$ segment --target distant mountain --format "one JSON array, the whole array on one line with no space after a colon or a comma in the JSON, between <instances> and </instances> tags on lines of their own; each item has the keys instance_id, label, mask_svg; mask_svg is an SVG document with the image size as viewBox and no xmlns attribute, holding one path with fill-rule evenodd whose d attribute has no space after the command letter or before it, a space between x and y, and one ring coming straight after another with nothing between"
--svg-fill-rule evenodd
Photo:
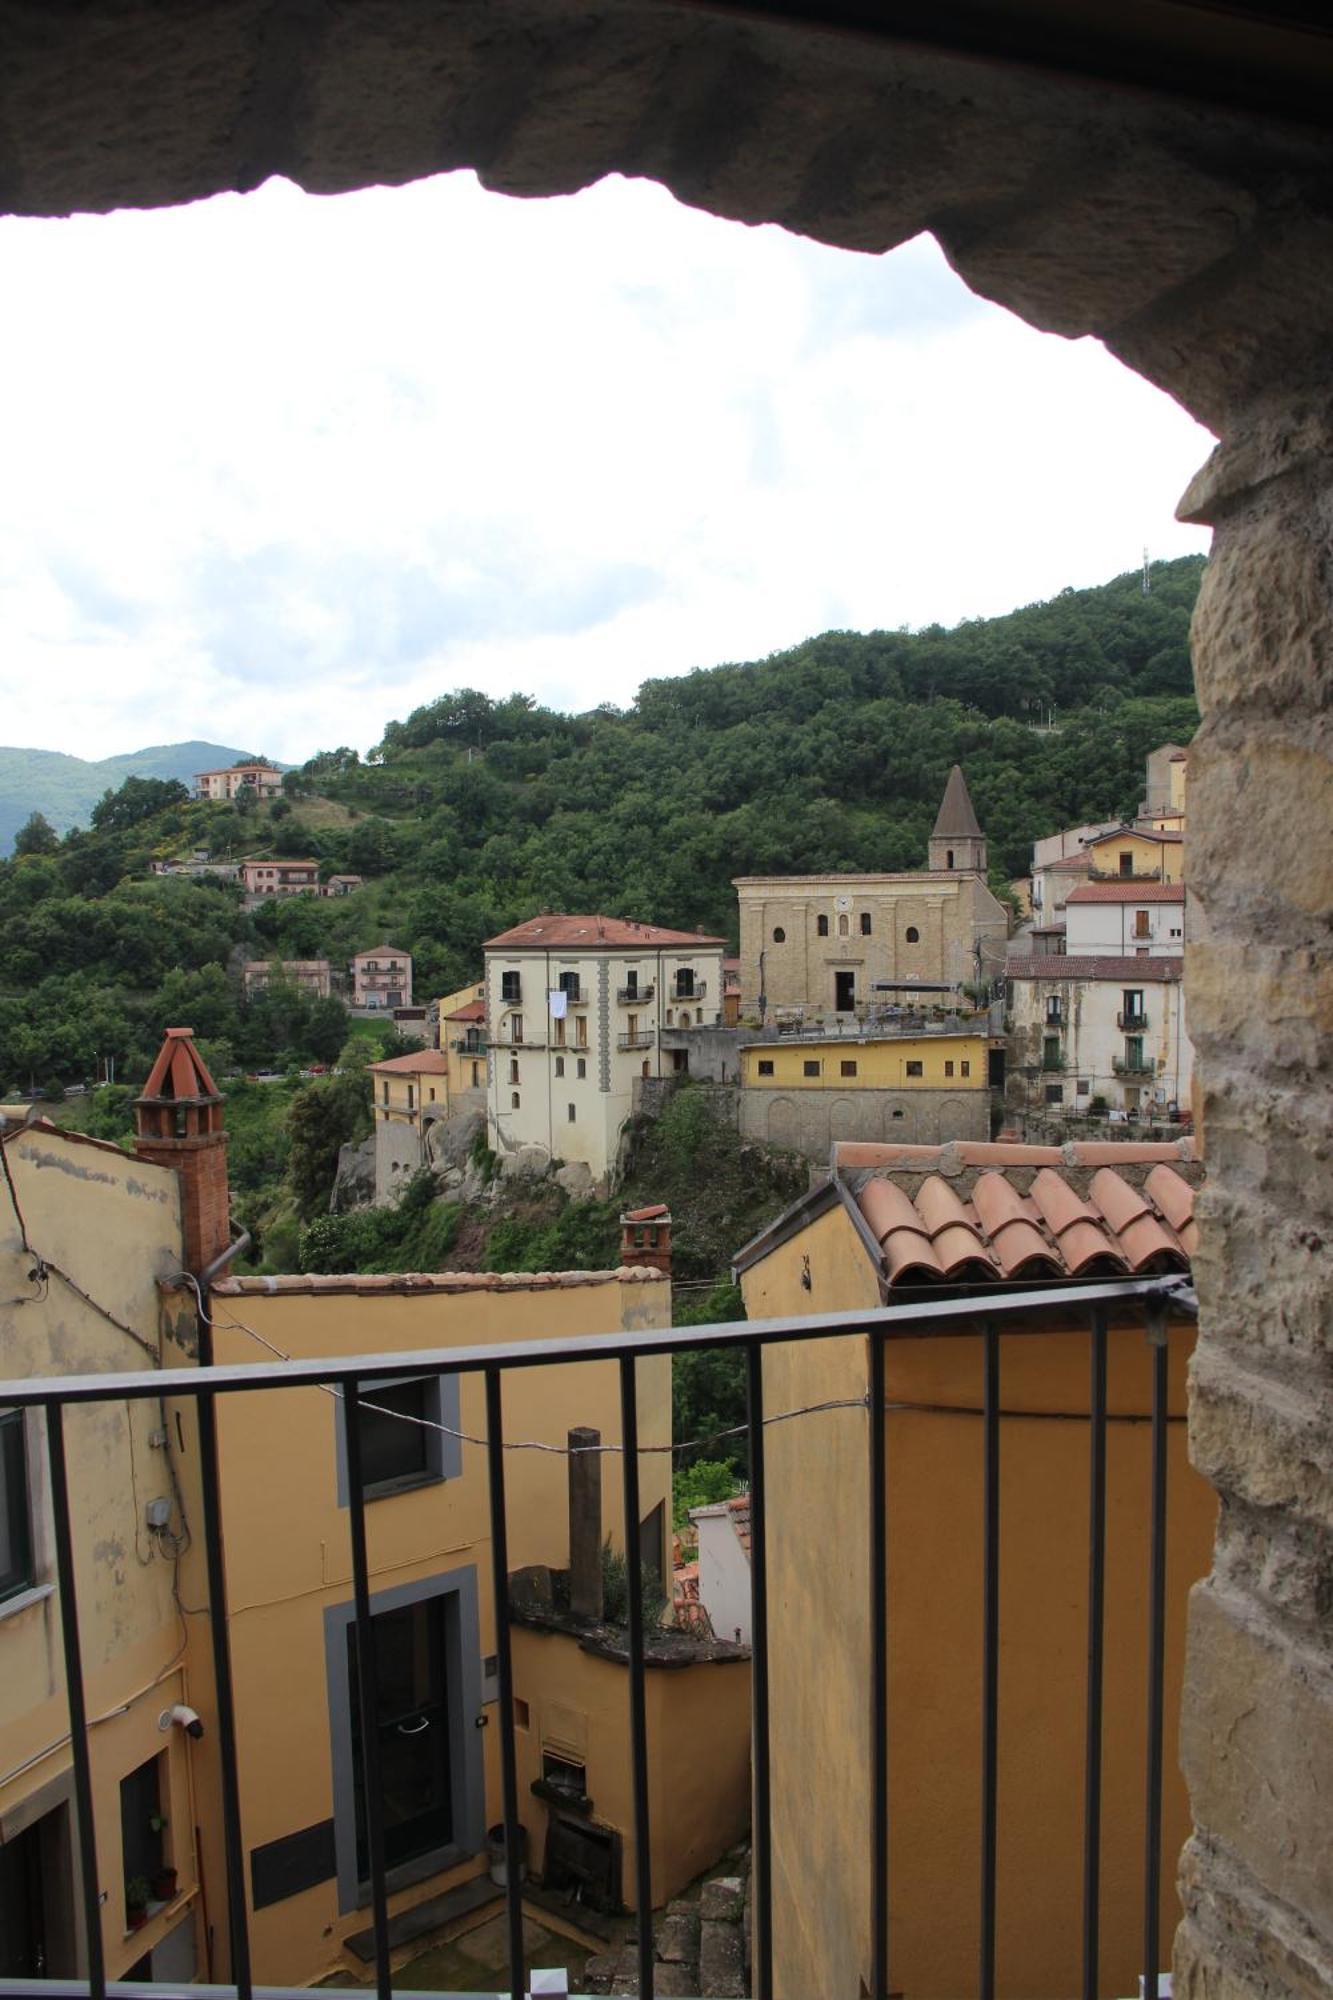
<instances>
[{"instance_id":1,"label":"distant mountain","mask_svg":"<svg viewBox=\"0 0 1333 2000\"><path fill-rule=\"evenodd\" d=\"M91 809L106 790L118 788L128 776L180 780L192 788L195 774L201 770L229 765L252 753L200 740L146 748L93 762L53 750L0 747L0 856L10 853L15 835L33 811L41 811L59 833L88 822Z\"/></svg>"}]
</instances>

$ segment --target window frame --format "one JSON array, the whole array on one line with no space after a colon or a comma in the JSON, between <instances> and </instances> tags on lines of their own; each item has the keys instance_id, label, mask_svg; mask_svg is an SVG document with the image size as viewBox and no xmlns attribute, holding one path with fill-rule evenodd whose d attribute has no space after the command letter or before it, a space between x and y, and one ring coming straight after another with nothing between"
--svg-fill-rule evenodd
<instances>
[{"instance_id":1,"label":"window frame","mask_svg":"<svg viewBox=\"0 0 1333 2000\"><path fill-rule=\"evenodd\" d=\"M905 1059L905 1076L909 1078L920 1078L924 1080L924 1059Z\"/></svg>"},{"instance_id":2,"label":"window frame","mask_svg":"<svg viewBox=\"0 0 1333 2000\"><path fill-rule=\"evenodd\" d=\"M757 1075L767 1077L773 1077L775 1073L775 1067L773 1059L761 1058L757 1060Z\"/></svg>"},{"instance_id":3,"label":"window frame","mask_svg":"<svg viewBox=\"0 0 1333 2000\"><path fill-rule=\"evenodd\" d=\"M365 1485L363 1496L366 1505L462 1477L462 1439L434 1429L424 1432L427 1446L427 1469ZM419 1382L428 1386L425 1413L433 1423L445 1425L456 1432L461 1429L459 1376L423 1370L421 1376L395 1377L361 1377L358 1386L364 1399L374 1400L374 1391ZM341 1509L349 1506L350 1494L342 1397L331 1399L335 1436L337 1505Z\"/></svg>"},{"instance_id":4,"label":"window frame","mask_svg":"<svg viewBox=\"0 0 1333 2000\"><path fill-rule=\"evenodd\" d=\"M3 1482L12 1553L10 1567L0 1574L0 1605L31 1590L37 1585L36 1539L29 1465L26 1412L21 1409L0 1411L0 1478Z\"/></svg>"}]
</instances>

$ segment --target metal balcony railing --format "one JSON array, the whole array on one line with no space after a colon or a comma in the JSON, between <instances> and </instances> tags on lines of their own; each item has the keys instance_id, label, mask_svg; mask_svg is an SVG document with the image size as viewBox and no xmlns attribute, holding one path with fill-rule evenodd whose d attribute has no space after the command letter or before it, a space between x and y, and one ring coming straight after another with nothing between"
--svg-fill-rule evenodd
<instances>
[{"instance_id":1,"label":"metal balcony railing","mask_svg":"<svg viewBox=\"0 0 1333 2000\"><path fill-rule=\"evenodd\" d=\"M1097 881L1157 882L1163 879L1162 867L1136 867L1131 871L1127 872L1119 868L1100 868L1094 865L1089 870L1089 880Z\"/></svg>"},{"instance_id":2,"label":"metal balcony railing","mask_svg":"<svg viewBox=\"0 0 1333 2000\"><path fill-rule=\"evenodd\" d=\"M670 997L673 1001L692 1001L699 1000L705 997L707 989L706 981L698 980L688 989L678 985L673 988Z\"/></svg>"},{"instance_id":3,"label":"metal balcony railing","mask_svg":"<svg viewBox=\"0 0 1333 2000\"><path fill-rule=\"evenodd\" d=\"M1113 1063L1113 1070L1116 1075L1128 1077L1145 1076L1152 1076L1156 1074L1156 1066L1154 1061L1146 1055L1135 1057L1114 1058Z\"/></svg>"},{"instance_id":4,"label":"metal balcony railing","mask_svg":"<svg viewBox=\"0 0 1333 2000\"><path fill-rule=\"evenodd\" d=\"M655 984L650 983L642 987L621 986L617 990L617 1002L623 1005L633 1005L639 1003L651 1003L655 997Z\"/></svg>"},{"instance_id":5,"label":"metal balcony railing","mask_svg":"<svg viewBox=\"0 0 1333 2000\"><path fill-rule=\"evenodd\" d=\"M630 1034L622 1034L617 1037L617 1047L619 1051L646 1050L654 1047L654 1034L647 1030L640 1030Z\"/></svg>"},{"instance_id":6,"label":"metal balcony railing","mask_svg":"<svg viewBox=\"0 0 1333 2000\"><path fill-rule=\"evenodd\" d=\"M485 1038L480 1038L475 1040L464 1037L451 1039L450 1047L453 1052L465 1055L482 1056L486 1054L489 1044Z\"/></svg>"},{"instance_id":7,"label":"metal balcony railing","mask_svg":"<svg viewBox=\"0 0 1333 2000\"><path fill-rule=\"evenodd\" d=\"M747 1387L752 1589L753 1851L753 1992L766 1997L773 1989L770 1805L769 1556L766 1532L765 1426L784 1417L765 1413L762 1359L766 1346L860 1335L868 1343L868 1411L888 1412L885 1357L892 1341L981 1334L983 1349L981 1526L982 1552L979 1928L979 1993L988 2000L995 1994L998 1887L1002 1346L1006 1331L1053 1319L1060 1332L1086 1316L1089 1347L1089 1490L1082 1895L1083 1995L1097 1996L1099 1967L1110 1319L1146 1315L1151 1353L1146 1727L1142 1961L1145 2000L1158 2000L1166 1613L1168 1390L1167 1313L1198 1310L1187 1277L1176 1274L901 1302L877 1310L414 1351L212 1366L209 1323L200 1319L201 1367L0 1381L0 1407L43 1410L72 1765L78 1889L88 1977L41 1982L42 1994L101 2000L106 1993L98 1854L64 1418L72 1406L181 1399L195 1402L215 1708L207 1720L218 1746L231 1984L209 1984L208 1993L234 2000L295 2000L295 1989L254 1983L222 1518L217 1399L321 1385L339 1397L346 1459L351 1581L361 1720L358 1758L364 1789L377 1994L391 2000L392 1976L376 1677L362 1466L362 1389L433 1373L483 1376L493 1597L510 2000L525 1995L521 1839L513 1682L502 1387L505 1372L549 1365L617 1362L619 1374L624 1519L640 1521L638 1360L687 1350L726 1349L744 1355ZM871 1774L864 1889L871 1914L872 1995L889 1996L888 1495L886 1425L866 1424L869 1515ZM638 1535L626 1535L629 1719L639 1995L652 2000L655 1978L642 1554ZM114 1988L126 2000L156 2000L162 1985L126 1980ZM0 1978L0 1995L33 1995L31 1980Z\"/></svg>"},{"instance_id":8,"label":"metal balcony railing","mask_svg":"<svg viewBox=\"0 0 1333 2000\"><path fill-rule=\"evenodd\" d=\"M1144 1011L1130 1012L1122 1010L1117 1012L1117 1025L1120 1030L1133 1033L1145 1032L1148 1027L1148 1017Z\"/></svg>"}]
</instances>

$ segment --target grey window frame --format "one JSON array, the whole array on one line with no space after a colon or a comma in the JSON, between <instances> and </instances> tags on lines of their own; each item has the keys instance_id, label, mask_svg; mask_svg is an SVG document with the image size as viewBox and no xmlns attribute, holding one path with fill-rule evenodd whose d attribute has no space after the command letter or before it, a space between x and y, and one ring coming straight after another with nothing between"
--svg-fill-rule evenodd
<instances>
[{"instance_id":1,"label":"grey window frame","mask_svg":"<svg viewBox=\"0 0 1333 2000\"><path fill-rule=\"evenodd\" d=\"M426 1430L427 1469L366 1487L364 1497L367 1504L458 1478L462 1472L462 1440L443 1431ZM422 1381L428 1385L427 1414L432 1422L447 1426L454 1432L461 1430L459 1379L456 1374L437 1374L423 1369L421 1376L391 1378L363 1377L358 1384L364 1399L373 1401L375 1388L399 1385L405 1381ZM337 1506L347 1508L350 1496L342 1399L330 1398L335 1440Z\"/></svg>"}]
</instances>

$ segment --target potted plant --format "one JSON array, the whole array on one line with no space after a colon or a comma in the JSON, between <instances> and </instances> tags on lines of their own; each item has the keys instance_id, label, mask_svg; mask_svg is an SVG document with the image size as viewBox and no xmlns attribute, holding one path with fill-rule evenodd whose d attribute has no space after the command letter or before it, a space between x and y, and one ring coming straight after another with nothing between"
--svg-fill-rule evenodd
<instances>
[{"instance_id":1,"label":"potted plant","mask_svg":"<svg viewBox=\"0 0 1333 2000\"><path fill-rule=\"evenodd\" d=\"M150 1894L150 1883L141 1875L127 1880L125 1891L127 1929L133 1931L141 1928L147 1919Z\"/></svg>"},{"instance_id":2,"label":"potted plant","mask_svg":"<svg viewBox=\"0 0 1333 2000\"><path fill-rule=\"evenodd\" d=\"M177 1870L171 1866L163 1865L155 1871L151 1885L153 1899L162 1902L169 1902L175 1899L177 1891Z\"/></svg>"}]
</instances>

